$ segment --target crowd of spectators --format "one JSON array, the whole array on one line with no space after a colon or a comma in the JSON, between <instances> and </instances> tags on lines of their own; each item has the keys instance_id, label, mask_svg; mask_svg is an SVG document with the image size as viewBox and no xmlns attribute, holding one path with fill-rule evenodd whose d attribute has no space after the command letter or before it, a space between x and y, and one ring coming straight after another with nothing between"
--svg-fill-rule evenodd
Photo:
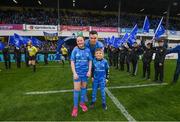
<instances>
[{"instance_id":1,"label":"crowd of spectators","mask_svg":"<svg viewBox=\"0 0 180 122\"><path fill-rule=\"evenodd\" d=\"M58 14L57 10L50 10L40 9L34 8L34 9L14 10L1 10L0 8L0 24L39 24L56 25L59 23L62 25L66 25L85 26L90 26L111 27L117 27L118 25L118 17L117 13L113 14L109 14L101 12L93 12L89 11L83 12L76 11L60 10L59 13L59 22L58 20ZM125 28L132 28L136 23L141 27L143 26L143 22L146 15L130 14L122 12L120 18L120 27ZM174 30L179 30L180 28L180 20L176 19L170 18L169 23L169 29ZM151 24L152 29L156 28L160 19L160 17L154 16L148 16ZM165 18L163 22L164 26L165 24Z\"/></svg>"}]
</instances>

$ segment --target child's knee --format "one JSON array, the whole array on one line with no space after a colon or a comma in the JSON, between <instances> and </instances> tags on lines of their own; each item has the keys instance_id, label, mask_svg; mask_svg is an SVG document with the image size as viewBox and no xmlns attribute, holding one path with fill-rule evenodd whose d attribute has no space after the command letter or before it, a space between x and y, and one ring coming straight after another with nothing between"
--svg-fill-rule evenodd
<instances>
[{"instance_id":1,"label":"child's knee","mask_svg":"<svg viewBox=\"0 0 180 122\"><path fill-rule=\"evenodd\" d=\"M87 87L87 83L86 82L82 82L81 84L81 88L86 88Z\"/></svg>"}]
</instances>

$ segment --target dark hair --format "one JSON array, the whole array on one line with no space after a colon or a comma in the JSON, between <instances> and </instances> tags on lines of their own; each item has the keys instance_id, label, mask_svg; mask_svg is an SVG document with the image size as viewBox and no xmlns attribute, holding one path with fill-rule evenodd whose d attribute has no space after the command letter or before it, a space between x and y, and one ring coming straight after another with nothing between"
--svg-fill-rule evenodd
<instances>
[{"instance_id":1,"label":"dark hair","mask_svg":"<svg viewBox=\"0 0 180 122\"><path fill-rule=\"evenodd\" d=\"M94 35L92 34L97 34L98 35L97 31L92 30L92 31L89 32L89 36L90 34Z\"/></svg>"},{"instance_id":2,"label":"dark hair","mask_svg":"<svg viewBox=\"0 0 180 122\"><path fill-rule=\"evenodd\" d=\"M96 52L99 51L103 52L104 51L100 48L98 48L94 51Z\"/></svg>"},{"instance_id":3,"label":"dark hair","mask_svg":"<svg viewBox=\"0 0 180 122\"><path fill-rule=\"evenodd\" d=\"M84 36L80 35L79 35L75 38L78 39L76 38L81 37L85 40Z\"/></svg>"}]
</instances>

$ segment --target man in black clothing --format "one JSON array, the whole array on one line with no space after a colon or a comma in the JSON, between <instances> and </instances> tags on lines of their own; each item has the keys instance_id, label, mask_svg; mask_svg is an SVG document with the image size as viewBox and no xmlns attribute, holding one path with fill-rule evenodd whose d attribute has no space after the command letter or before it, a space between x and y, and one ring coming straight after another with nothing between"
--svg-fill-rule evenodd
<instances>
[{"instance_id":1,"label":"man in black clothing","mask_svg":"<svg viewBox=\"0 0 180 122\"><path fill-rule=\"evenodd\" d=\"M11 62L10 58L9 45L8 47L7 43L5 47L2 51L4 59L5 67L6 69L10 69L11 67Z\"/></svg>"},{"instance_id":2,"label":"man in black clothing","mask_svg":"<svg viewBox=\"0 0 180 122\"><path fill-rule=\"evenodd\" d=\"M17 68L21 68L21 51L19 47L15 47L14 53L16 62L17 64Z\"/></svg>"},{"instance_id":3,"label":"man in black clothing","mask_svg":"<svg viewBox=\"0 0 180 122\"><path fill-rule=\"evenodd\" d=\"M126 43L125 45L125 60L127 67L127 72L131 73L130 72L130 68L131 56L131 49L129 49L129 47Z\"/></svg>"},{"instance_id":4,"label":"man in black clothing","mask_svg":"<svg viewBox=\"0 0 180 122\"><path fill-rule=\"evenodd\" d=\"M126 53L126 50L124 46L121 46L119 49L119 66L121 71L124 71L124 66Z\"/></svg>"},{"instance_id":5,"label":"man in black clothing","mask_svg":"<svg viewBox=\"0 0 180 122\"><path fill-rule=\"evenodd\" d=\"M27 50L27 46L25 45L24 44L22 52L23 50L24 53L24 57L26 66L29 67L29 62L28 64L29 60L29 55Z\"/></svg>"},{"instance_id":6,"label":"man in black clothing","mask_svg":"<svg viewBox=\"0 0 180 122\"><path fill-rule=\"evenodd\" d=\"M147 80L148 79L149 81L150 77L150 62L151 64L153 54L152 43L151 41L148 41L145 47L144 41L142 47L143 47L143 51L144 51L142 59L143 63L143 78L145 78L145 76ZM147 74L147 77L146 76Z\"/></svg>"},{"instance_id":7,"label":"man in black clothing","mask_svg":"<svg viewBox=\"0 0 180 122\"><path fill-rule=\"evenodd\" d=\"M107 50L109 62L110 66L114 65L113 64L112 56L113 58L112 51L112 47L109 45Z\"/></svg>"},{"instance_id":8,"label":"man in black clothing","mask_svg":"<svg viewBox=\"0 0 180 122\"><path fill-rule=\"evenodd\" d=\"M44 53L44 62L47 66L48 62L48 53L49 51L47 45L44 45L43 51Z\"/></svg>"},{"instance_id":9,"label":"man in black clothing","mask_svg":"<svg viewBox=\"0 0 180 122\"><path fill-rule=\"evenodd\" d=\"M163 39L159 39L158 41L158 45L160 46L154 48L155 57L154 62L155 73L155 77L154 81L157 82L163 83L161 82L163 82L164 72L164 62L166 54L166 48L162 45L164 45L164 41Z\"/></svg>"},{"instance_id":10,"label":"man in black clothing","mask_svg":"<svg viewBox=\"0 0 180 122\"><path fill-rule=\"evenodd\" d=\"M118 48L112 47L113 48L112 51L113 65L117 70L118 68L118 52L119 54Z\"/></svg>"},{"instance_id":11,"label":"man in black clothing","mask_svg":"<svg viewBox=\"0 0 180 122\"><path fill-rule=\"evenodd\" d=\"M138 42L134 42L133 46L131 50L131 60L133 68L132 75L135 76L137 74L138 64L139 55L142 54L142 50L138 44L136 43Z\"/></svg>"}]
</instances>

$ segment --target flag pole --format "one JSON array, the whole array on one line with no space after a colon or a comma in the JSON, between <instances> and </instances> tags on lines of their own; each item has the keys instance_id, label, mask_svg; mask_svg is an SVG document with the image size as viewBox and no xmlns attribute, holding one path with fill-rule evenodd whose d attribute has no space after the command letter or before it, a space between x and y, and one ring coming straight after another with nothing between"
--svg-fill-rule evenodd
<instances>
[{"instance_id":1,"label":"flag pole","mask_svg":"<svg viewBox=\"0 0 180 122\"><path fill-rule=\"evenodd\" d=\"M120 38L120 23L121 17L120 19L121 9L121 0L119 0L118 9L118 33Z\"/></svg>"}]
</instances>

